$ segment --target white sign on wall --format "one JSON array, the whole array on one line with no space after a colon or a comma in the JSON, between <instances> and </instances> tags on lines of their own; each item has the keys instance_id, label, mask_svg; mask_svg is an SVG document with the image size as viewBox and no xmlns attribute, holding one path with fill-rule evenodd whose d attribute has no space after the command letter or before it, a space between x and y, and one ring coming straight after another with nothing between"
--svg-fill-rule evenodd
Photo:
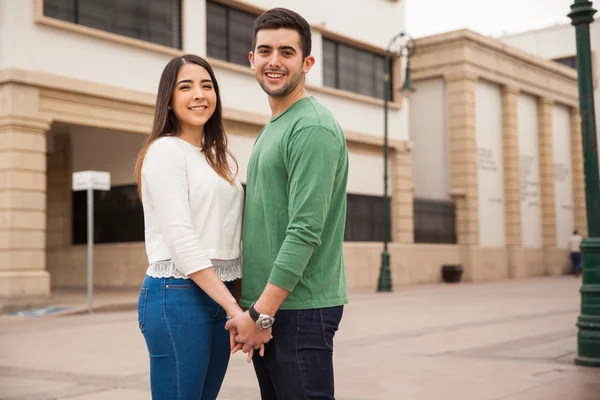
<instances>
[{"instance_id":1,"label":"white sign on wall","mask_svg":"<svg viewBox=\"0 0 600 400\"><path fill-rule=\"evenodd\" d=\"M556 234L558 248L566 248L568 243L569 238L574 228L573 219L573 203L571 151L570 114L567 107L559 105L554 105L552 113L552 127L554 170L555 196Z\"/></svg>"},{"instance_id":2,"label":"white sign on wall","mask_svg":"<svg viewBox=\"0 0 600 400\"><path fill-rule=\"evenodd\" d=\"M522 247L542 248L542 226L540 192L540 182L538 136L537 102L535 97L520 93L517 99L518 112L517 114L518 128L519 162L520 174L521 217Z\"/></svg>"},{"instance_id":3,"label":"white sign on wall","mask_svg":"<svg viewBox=\"0 0 600 400\"><path fill-rule=\"evenodd\" d=\"M481 81L476 84L476 130L478 177L479 232L481 246L494 247L505 247L505 215L503 169L502 118L501 88L497 85Z\"/></svg>"}]
</instances>

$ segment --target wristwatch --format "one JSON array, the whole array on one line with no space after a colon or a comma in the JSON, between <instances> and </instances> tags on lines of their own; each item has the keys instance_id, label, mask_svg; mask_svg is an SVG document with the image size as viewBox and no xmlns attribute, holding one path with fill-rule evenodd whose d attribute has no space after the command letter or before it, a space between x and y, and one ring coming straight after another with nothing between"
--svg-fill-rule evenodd
<instances>
[{"instance_id":1,"label":"wristwatch","mask_svg":"<svg viewBox=\"0 0 600 400\"><path fill-rule=\"evenodd\" d=\"M261 329L267 329L271 328L275 320L274 318L267 314L259 313L254 307L253 303L248 310L250 316L257 326Z\"/></svg>"}]
</instances>

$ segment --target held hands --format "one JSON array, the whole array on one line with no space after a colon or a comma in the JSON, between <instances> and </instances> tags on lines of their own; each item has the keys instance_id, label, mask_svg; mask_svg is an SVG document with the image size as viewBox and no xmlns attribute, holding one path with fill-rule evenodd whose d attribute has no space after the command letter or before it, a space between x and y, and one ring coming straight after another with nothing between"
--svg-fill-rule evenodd
<instances>
[{"instance_id":1,"label":"held hands","mask_svg":"<svg viewBox=\"0 0 600 400\"><path fill-rule=\"evenodd\" d=\"M230 345L233 354L240 350L248 354L247 362L250 362L253 356L255 350L259 350L259 355L264 356L264 345L269 342L272 337L272 332L271 328L267 329L260 329L255 323L247 312L245 312L234 316L226 323L225 328L230 331Z\"/></svg>"}]
</instances>

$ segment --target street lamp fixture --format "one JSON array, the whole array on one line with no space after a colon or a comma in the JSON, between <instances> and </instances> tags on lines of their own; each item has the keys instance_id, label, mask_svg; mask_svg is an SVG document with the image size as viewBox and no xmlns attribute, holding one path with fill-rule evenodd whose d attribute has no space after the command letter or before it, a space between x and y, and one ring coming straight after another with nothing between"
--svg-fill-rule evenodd
<instances>
[{"instance_id":1,"label":"street lamp fixture","mask_svg":"<svg viewBox=\"0 0 600 400\"><path fill-rule=\"evenodd\" d=\"M400 91L405 96L415 91L410 76L410 59L416 50L415 41L402 31L391 39L386 50L383 81L384 89L384 248L381 257L380 271L377 290L379 292L392 292L392 283L390 269L390 256L388 250L388 243L390 240L390 203L388 194L388 103L390 100L390 87L391 61L393 56L400 58L406 57L405 81Z\"/></svg>"},{"instance_id":2,"label":"street lamp fixture","mask_svg":"<svg viewBox=\"0 0 600 400\"><path fill-rule=\"evenodd\" d=\"M583 265L583 281L581 289L581 313L577 321L578 333L578 354L575 360L575 364L583 366L600 367L600 195L600 188L595 117L591 54L590 31L589 26L594 20L593 16L596 12L591 1L583 0L575 0L569 15L575 28L577 49L576 61L577 65L581 123L582 146L583 150L588 233L588 238L584 239L581 246Z\"/></svg>"}]
</instances>

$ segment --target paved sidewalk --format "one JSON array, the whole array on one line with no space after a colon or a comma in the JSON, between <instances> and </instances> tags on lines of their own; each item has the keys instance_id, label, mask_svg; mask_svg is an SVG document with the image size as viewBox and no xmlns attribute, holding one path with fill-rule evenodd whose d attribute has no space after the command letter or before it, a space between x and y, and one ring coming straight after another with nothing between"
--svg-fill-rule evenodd
<instances>
[{"instance_id":1,"label":"paved sidewalk","mask_svg":"<svg viewBox=\"0 0 600 400\"><path fill-rule=\"evenodd\" d=\"M415 400L443 399L448 400L600 400L600 370L573 366L576 349L576 321L579 311L580 280L571 276L482 284L436 285L400 287L393 293L353 292L336 339L336 383L338 400L368 400L372 399ZM143 339L138 330L135 311L123 311L35 318L0 316L0 400L40 400L61 399L84 400L126 400L149 399L147 353ZM251 366L245 363L241 355L234 355L219 399L226 400L259 400L257 387ZM131 293L121 293L119 302L127 304L135 297ZM110 304L110 296L98 299L100 304Z\"/></svg>"}]
</instances>

